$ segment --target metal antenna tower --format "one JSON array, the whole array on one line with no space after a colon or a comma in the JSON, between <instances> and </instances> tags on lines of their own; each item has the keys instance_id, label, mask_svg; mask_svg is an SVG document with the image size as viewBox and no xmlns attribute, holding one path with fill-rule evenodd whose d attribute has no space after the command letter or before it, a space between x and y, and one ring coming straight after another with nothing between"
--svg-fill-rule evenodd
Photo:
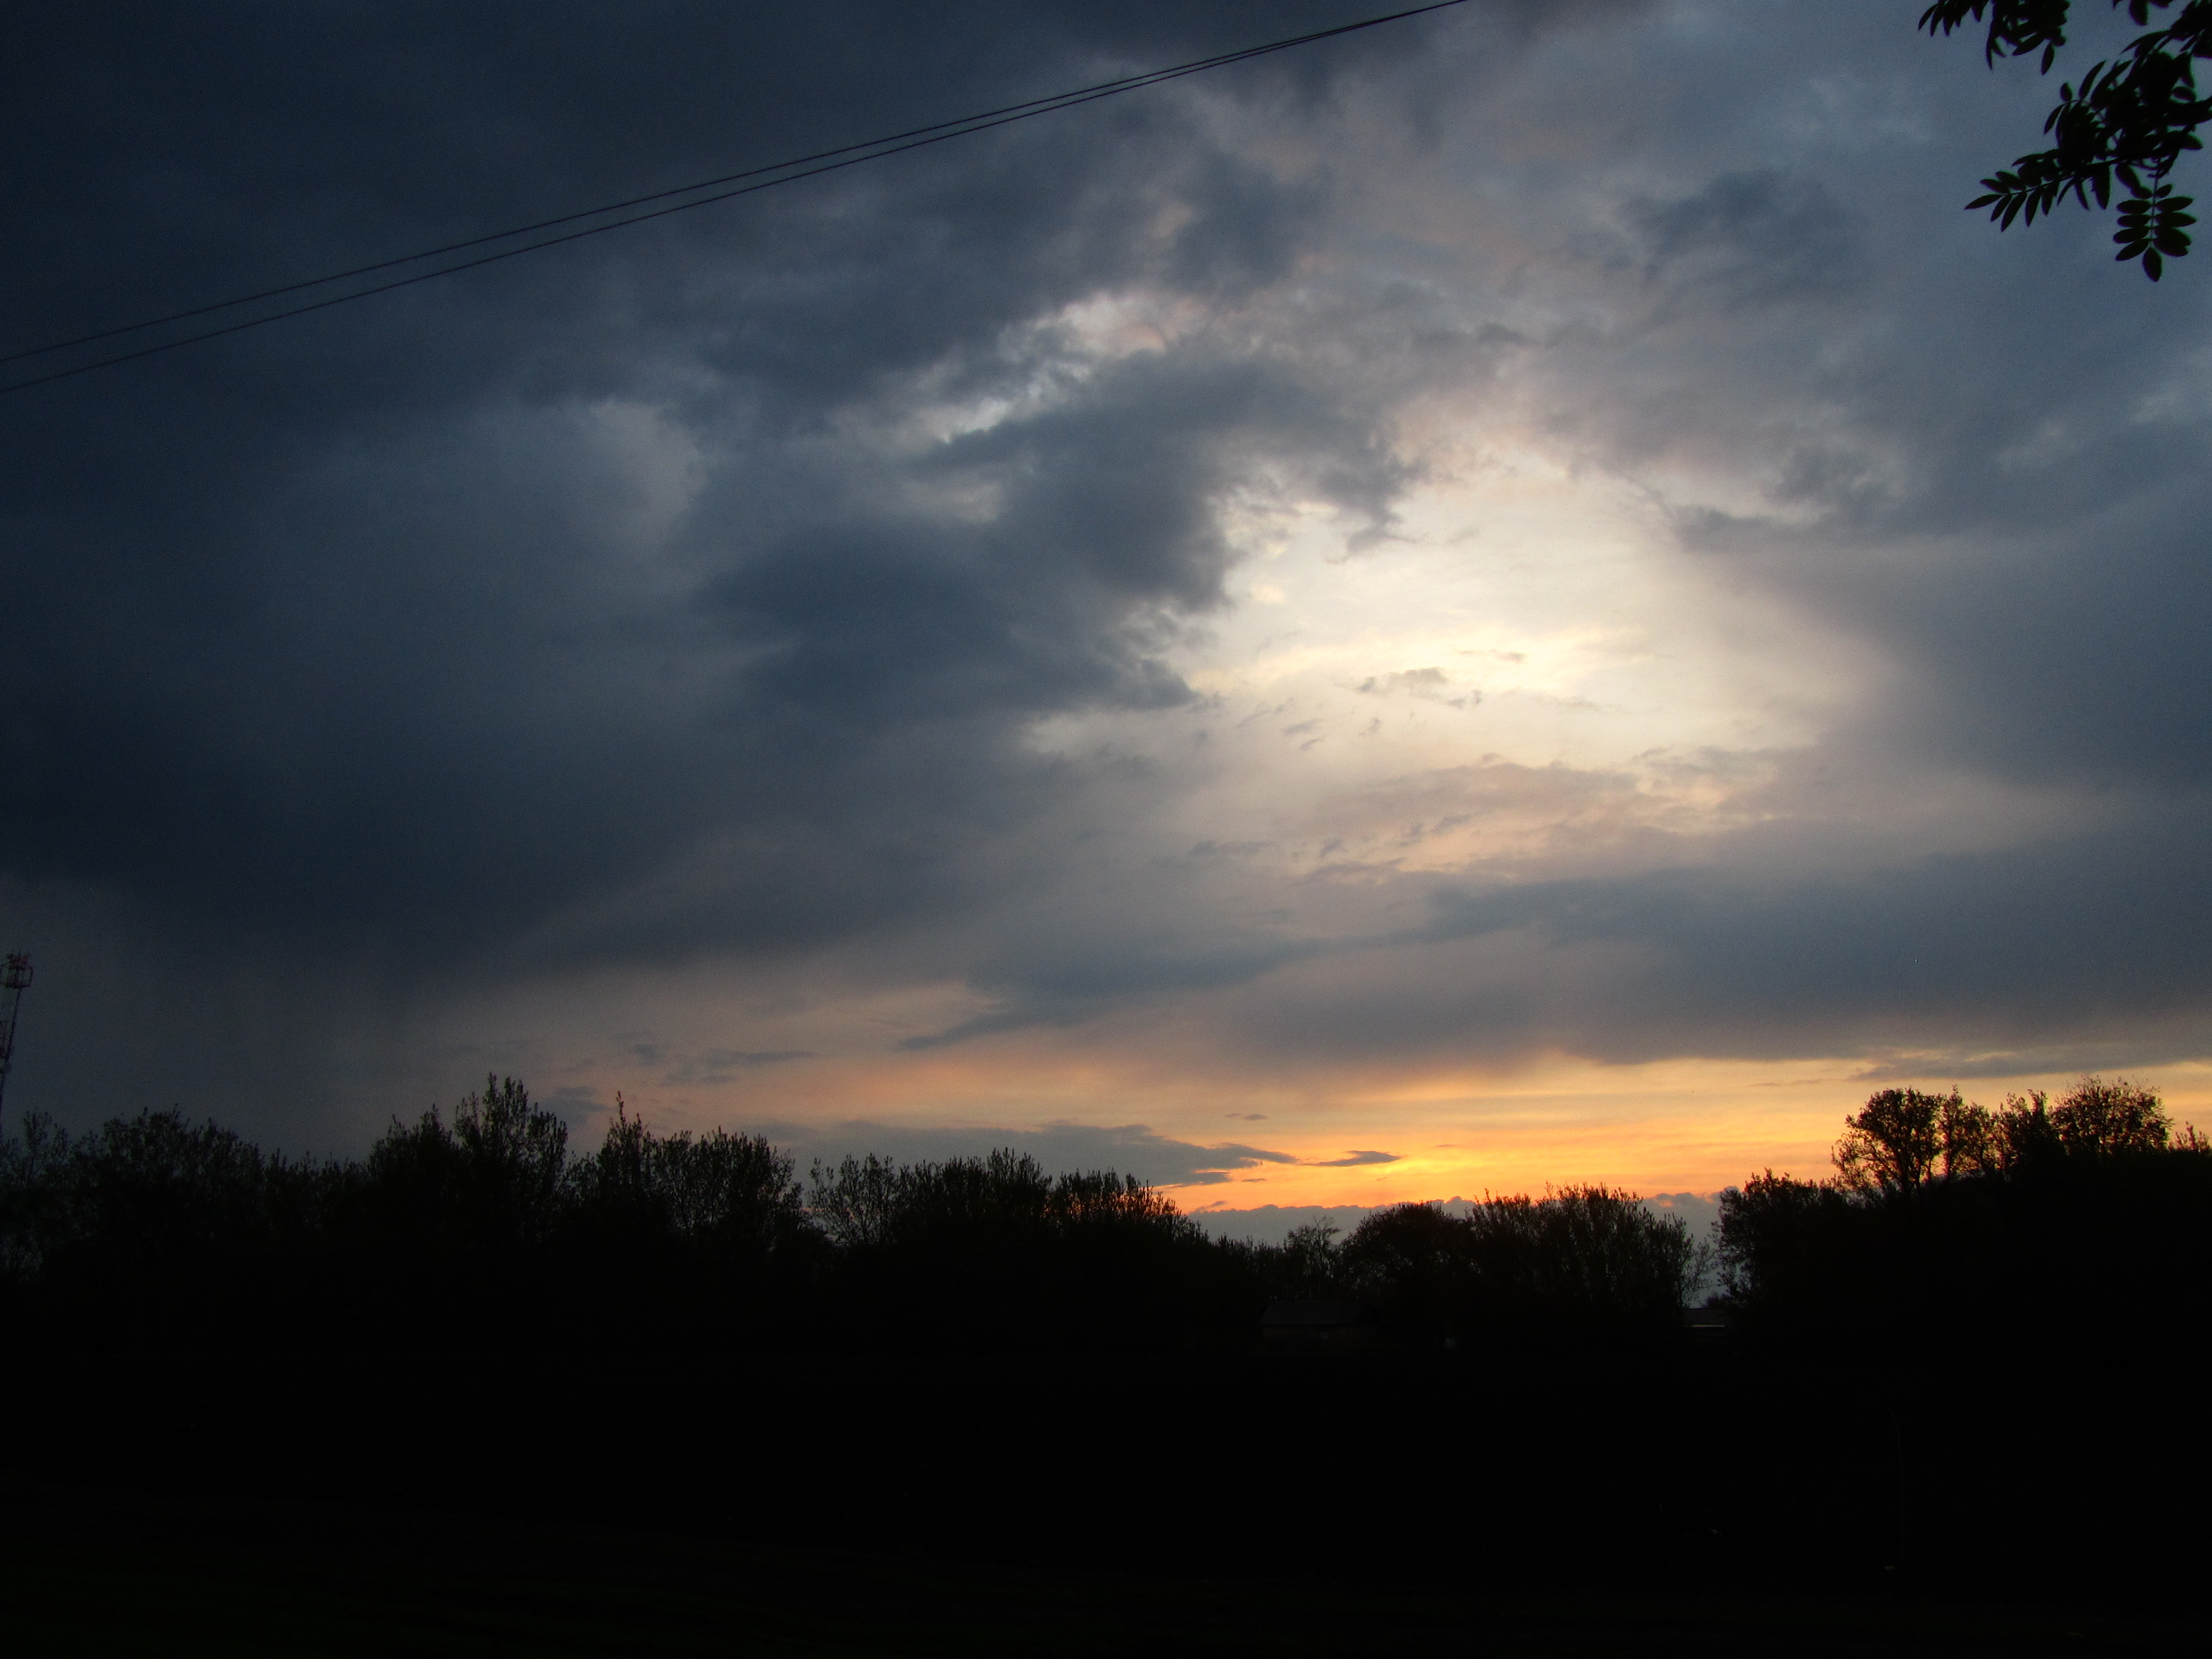
<instances>
[{"instance_id":1,"label":"metal antenna tower","mask_svg":"<svg viewBox=\"0 0 2212 1659\"><path fill-rule=\"evenodd\" d=\"M3 1099L5 1085L12 1061L21 994L33 981L33 970L30 959L27 954L9 954L0 964L0 1099Z\"/></svg>"}]
</instances>

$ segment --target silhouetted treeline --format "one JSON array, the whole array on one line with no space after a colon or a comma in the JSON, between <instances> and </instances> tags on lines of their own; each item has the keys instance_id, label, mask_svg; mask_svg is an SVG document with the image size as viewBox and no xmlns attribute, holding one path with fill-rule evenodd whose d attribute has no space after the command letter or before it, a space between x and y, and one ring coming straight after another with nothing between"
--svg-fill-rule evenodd
<instances>
[{"instance_id":1,"label":"silhouetted treeline","mask_svg":"<svg viewBox=\"0 0 2212 1659\"><path fill-rule=\"evenodd\" d=\"M1834 1152L1835 1176L1819 1183L1769 1173L1723 1195L1720 1249L1726 1285L1749 1341L1782 1350L1965 1358L2179 1359L2203 1353L2212 1318L2212 1150L2194 1129L2176 1130L2155 1092L2128 1082L2087 1078L2053 1105L2043 1093L2009 1097L1997 1109L1911 1089L1883 1090L1848 1121Z\"/></svg>"},{"instance_id":2,"label":"silhouetted treeline","mask_svg":"<svg viewBox=\"0 0 2212 1659\"><path fill-rule=\"evenodd\" d=\"M0 1263L12 1324L35 1337L86 1343L241 1346L409 1345L442 1346L617 1341L683 1327L689 1340L712 1346L773 1313L814 1241L798 1207L788 1159L750 1137L653 1138L625 1115L591 1158L571 1156L565 1126L510 1079L470 1097L448 1119L435 1110L390 1129L362 1162L296 1161L265 1153L231 1132L166 1112L115 1121L74 1141L35 1115L0 1147Z\"/></svg>"},{"instance_id":3,"label":"silhouetted treeline","mask_svg":"<svg viewBox=\"0 0 2212 1659\"><path fill-rule=\"evenodd\" d=\"M1138 1179L1109 1171L1047 1176L1032 1158L1002 1150L984 1158L900 1166L872 1156L814 1170L807 1211L826 1248L825 1305L842 1324L827 1334L842 1343L889 1341L902 1346L1169 1347L1235 1332L1256 1316L1260 1289L1246 1263Z\"/></svg>"},{"instance_id":4,"label":"silhouetted treeline","mask_svg":"<svg viewBox=\"0 0 2212 1659\"><path fill-rule=\"evenodd\" d=\"M512 1080L493 1080L453 1110L394 1124L362 1160L293 1160L171 1111L113 1121L74 1139L35 1115L0 1144L0 1326L15 1342L92 1347L775 1350L1153 1350L1254 1343L1271 1300L1351 1305L1387 1345L1422 1349L1559 1351L1681 1340L1685 1306L1709 1280L1716 1257L1678 1218L1651 1213L1630 1194L1598 1185L1468 1206L1401 1205L1370 1213L1350 1235L1305 1227L1279 1246L1215 1238L1142 1182L1112 1171L1052 1175L1016 1152L908 1164L863 1157L798 1176L790 1156L750 1135L656 1135L624 1110L588 1156L571 1152L565 1125ZM2177 1133L2154 1092L2090 1078L2053 1105L2039 1094L1988 1110L1953 1094L1885 1090L1848 1121L1827 1181L1766 1174L1723 1195L1717 1266L1742 1340L1767 1349L1946 1356L2196 1352L2212 1319L2212 1152L2192 1129Z\"/></svg>"},{"instance_id":5,"label":"silhouetted treeline","mask_svg":"<svg viewBox=\"0 0 2212 1659\"><path fill-rule=\"evenodd\" d=\"M1340 1243L1329 1230L1306 1230L1279 1246L1217 1239L1136 1178L1109 1171L1051 1175L1016 1152L902 1165L872 1156L816 1168L803 1185L788 1155L750 1135L659 1136L623 1111L595 1152L572 1153L565 1125L512 1080L493 1080L454 1110L397 1122L361 1161L292 1160L171 1111L113 1121L74 1140L37 1116L0 1145L0 1307L15 1340L89 1346L506 1348L1136 1350L1251 1343L1271 1298L1337 1297L1359 1302L1388 1340L1433 1348L1491 1340L1671 1337L1699 1267L1699 1252L1680 1222L1648 1214L1632 1195L1597 1187L1486 1202L1463 1217L1419 1204L1378 1211Z\"/></svg>"}]
</instances>

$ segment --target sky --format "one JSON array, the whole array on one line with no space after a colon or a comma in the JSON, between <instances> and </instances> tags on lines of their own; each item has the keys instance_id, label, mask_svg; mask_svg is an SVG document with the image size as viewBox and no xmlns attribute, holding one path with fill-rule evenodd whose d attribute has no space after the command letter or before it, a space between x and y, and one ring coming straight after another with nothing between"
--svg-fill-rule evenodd
<instances>
[{"instance_id":1,"label":"sky","mask_svg":"<svg viewBox=\"0 0 2212 1659\"><path fill-rule=\"evenodd\" d=\"M1923 0L1473 0L1467 5L0 398L0 945L35 959L4 1107L76 1125L173 1104L297 1152L358 1153L389 1121L514 1073L592 1144L618 1097L656 1128L764 1132L801 1157L1029 1148L1055 1166L1131 1169L1209 1213L1288 1214L1599 1180L1698 1203L1765 1166L1817 1175L1844 1112L1892 1083L2003 1095L2124 1071L2212 1118L2212 692L2203 664L2212 342L2199 258L2153 284L2112 258L2109 221L2074 210L2003 234L1961 208L1982 175L2036 144L2055 84L1913 28ZM385 5L57 7L24 21L4 101L4 350L14 350L818 149L1372 15L1346 0ZM2074 68L2121 34L2086 7Z\"/></svg>"}]
</instances>

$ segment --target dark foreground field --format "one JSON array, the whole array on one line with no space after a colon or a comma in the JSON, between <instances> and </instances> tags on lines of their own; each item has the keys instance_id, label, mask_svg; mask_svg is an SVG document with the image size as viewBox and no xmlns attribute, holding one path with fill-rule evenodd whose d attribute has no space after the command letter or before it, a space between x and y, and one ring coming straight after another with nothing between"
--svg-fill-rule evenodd
<instances>
[{"instance_id":1,"label":"dark foreground field","mask_svg":"<svg viewBox=\"0 0 2212 1659\"><path fill-rule=\"evenodd\" d=\"M0 1576L11 1651L17 1654L215 1656L1206 1653L1290 1655L1358 1653L1813 1655L2178 1654L2198 1646L2202 1634L2170 1613L2129 1615L2096 1607L1992 1605L1926 1597L1466 1588L1038 1568L895 1553L840 1553L569 1523L287 1503L209 1500L19 1485L6 1487Z\"/></svg>"},{"instance_id":2,"label":"dark foreground field","mask_svg":"<svg viewBox=\"0 0 2212 1659\"><path fill-rule=\"evenodd\" d=\"M1780 1374L1711 1353L1632 1368L1231 1355L1144 1359L770 1359L752 1366L615 1358L12 1356L0 1566L10 1653L1386 1652L1402 1646L1461 1653L2172 1653L2203 1650L2204 1448L2166 1408L2191 1395L2185 1379Z\"/></svg>"}]
</instances>

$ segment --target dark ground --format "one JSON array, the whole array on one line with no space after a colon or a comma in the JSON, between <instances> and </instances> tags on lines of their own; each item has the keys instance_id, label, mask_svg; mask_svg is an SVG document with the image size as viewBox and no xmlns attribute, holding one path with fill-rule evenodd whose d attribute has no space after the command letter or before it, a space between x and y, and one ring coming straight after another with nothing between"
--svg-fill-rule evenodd
<instances>
[{"instance_id":1,"label":"dark ground","mask_svg":"<svg viewBox=\"0 0 2212 1659\"><path fill-rule=\"evenodd\" d=\"M9 1651L31 1654L1379 1651L1402 1644L1466 1653L2173 1653L2205 1650L2206 1444L2164 1409L2197 1393L2190 1378L1780 1371L1709 1352L1672 1362L1513 1367L1404 1356L1120 1358L790 1358L741 1363L571 1356L11 1356L0 1500L0 1575Z\"/></svg>"}]
</instances>

